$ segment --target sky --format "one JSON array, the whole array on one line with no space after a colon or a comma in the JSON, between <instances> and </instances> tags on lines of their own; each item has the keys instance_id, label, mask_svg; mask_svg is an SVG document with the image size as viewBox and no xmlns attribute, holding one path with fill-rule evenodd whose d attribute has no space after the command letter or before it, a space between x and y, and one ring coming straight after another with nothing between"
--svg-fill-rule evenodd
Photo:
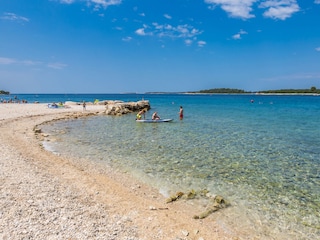
<instances>
[{"instance_id":1,"label":"sky","mask_svg":"<svg viewBox=\"0 0 320 240\"><path fill-rule=\"evenodd\" d=\"M313 87L320 88L320 0L129 0L0 0L0 89L14 93L128 93L196 91L217 88L234 88L249 91L284 89L309 89Z\"/></svg>"}]
</instances>

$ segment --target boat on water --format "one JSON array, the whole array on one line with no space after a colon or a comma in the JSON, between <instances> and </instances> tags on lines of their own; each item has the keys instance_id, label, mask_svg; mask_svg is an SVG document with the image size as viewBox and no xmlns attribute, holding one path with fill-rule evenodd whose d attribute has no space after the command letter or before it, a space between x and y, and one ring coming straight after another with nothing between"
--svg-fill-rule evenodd
<instances>
[{"instance_id":1,"label":"boat on water","mask_svg":"<svg viewBox=\"0 0 320 240\"><path fill-rule=\"evenodd\" d=\"M174 120L172 119L154 119L156 120L148 119L142 119L138 120L137 118L136 122L147 123L157 123L166 122L170 122Z\"/></svg>"}]
</instances>

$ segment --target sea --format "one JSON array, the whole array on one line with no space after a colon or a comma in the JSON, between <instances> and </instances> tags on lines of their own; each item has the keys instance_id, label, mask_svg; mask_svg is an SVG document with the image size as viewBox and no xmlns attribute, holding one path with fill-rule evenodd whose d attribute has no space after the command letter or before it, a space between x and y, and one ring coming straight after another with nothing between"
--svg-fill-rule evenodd
<instances>
[{"instance_id":1,"label":"sea","mask_svg":"<svg viewBox=\"0 0 320 240\"><path fill-rule=\"evenodd\" d=\"M157 111L161 118L173 118L171 123L135 123L135 113L124 115L119 117L102 115L70 120L63 120L46 125L44 129L59 140L49 143L48 149L63 155L87 159L94 164L101 164L128 172L134 177L156 189L165 196L169 196L178 191L208 191L214 195L221 195L230 203L229 207L213 213L210 217L217 221L229 231L250 229L255 232L255 239L320 239L320 96L313 95L205 94L128 94L16 94L18 99L25 99L29 102L49 103L70 101L83 102L94 102L94 100L113 100L130 101L149 100L151 108L145 116L150 119L153 112ZM180 121L178 112L181 105L184 110L184 118Z\"/></svg>"}]
</instances>

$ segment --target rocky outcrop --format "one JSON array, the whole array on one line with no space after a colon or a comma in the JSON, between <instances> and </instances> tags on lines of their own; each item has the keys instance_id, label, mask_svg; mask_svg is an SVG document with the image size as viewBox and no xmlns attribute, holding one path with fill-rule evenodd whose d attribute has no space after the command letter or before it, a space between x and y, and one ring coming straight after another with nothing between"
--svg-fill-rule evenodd
<instances>
[{"instance_id":1,"label":"rocky outcrop","mask_svg":"<svg viewBox=\"0 0 320 240\"><path fill-rule=\"evenodd\" d=\"M126 102L118 100L106 100L100 101L96 100L93 102L86 102L87 107L88 106L93 105L100 105L105 106L105 111L101 113L103 113L109 115L121 116L121 115L125 114L139 111L143 109L149 110L150 108L150 104L148 100L143 100L135 102ZM64 105L65 107L69 106L68 107L76 105L82 105L82 102L78 102L66 101Z\"/></svg>"},{"instance_id":2,"label":"rocky outcrop","mask_svg":"<svg viewBox=\"0 0 320 240\"><path fill-rule=\"evenodd\" d=\"M134 102L129 102L113 101L109 101L105 102L106 108L105 114L110 115L114 115L119 116L125 114L134 112L139 111L143 109L149 110L150 109L150 105L149 101L143 100L142 101Z\"/></svg>"}]
</instances>

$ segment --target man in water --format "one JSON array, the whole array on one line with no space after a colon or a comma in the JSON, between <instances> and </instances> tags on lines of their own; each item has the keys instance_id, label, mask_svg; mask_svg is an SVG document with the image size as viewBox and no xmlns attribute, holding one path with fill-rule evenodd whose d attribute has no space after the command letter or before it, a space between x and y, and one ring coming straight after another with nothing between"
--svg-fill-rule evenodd
<instances>
[{"instance_id":1,"label":"man in water","mask_svg":"<svg viewBox=\"0 0 320 240\"><path fill-rule=\"evenodd\" d=\"M180 108L179 115L181 121L183 118L183 108L181 105Z\"/></svg>"},{"instance_id":2,"label":"man in water","mask_svg":"<svg viewBox=\"0 0 320 240\"><path fill-rule=\"evenodd\" d=\"M152 120L159 120L160 118L160 116L156 113L158 112L154 112L152 116Z\"/></svg>"}]
</instances>

